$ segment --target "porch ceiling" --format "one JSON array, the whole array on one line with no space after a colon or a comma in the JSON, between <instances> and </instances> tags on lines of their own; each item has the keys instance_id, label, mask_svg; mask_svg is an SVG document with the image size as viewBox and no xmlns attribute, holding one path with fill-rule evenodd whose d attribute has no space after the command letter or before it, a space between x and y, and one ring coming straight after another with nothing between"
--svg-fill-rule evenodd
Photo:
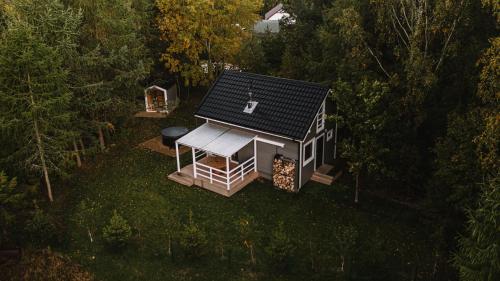
<instances>
[{"instance_id":1,"label":"porch ceiling","mask_svg":"<svg viewBox=\"0 0 500 281\"><path fill-rule=\"evenodd\" d=\"M236 129L232 129L208 123L205 123L188 134L177 140L179 144L192 147L224 157L229 157L237 152L249 143L252 142L256 135L244 132Z\"/></svg>"}]
</instances>

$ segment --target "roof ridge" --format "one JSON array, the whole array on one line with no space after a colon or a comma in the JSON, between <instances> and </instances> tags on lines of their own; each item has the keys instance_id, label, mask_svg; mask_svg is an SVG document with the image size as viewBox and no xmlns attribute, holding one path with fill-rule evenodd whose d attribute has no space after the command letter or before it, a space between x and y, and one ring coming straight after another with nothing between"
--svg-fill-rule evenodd
<instances>
[{"instance_id":1,"label":"roof ridge","mask_svg":"<svg viewBox=\"0 0 500 281\"><path fill-rule=\"evenodd\" d=\"M306 84L310 86L313 86L327 90L329 90L329 88L328 87L316 82L307 81L294 79L282 77L273 76L256 73L250 72L241 71L233 70L224 70L224 72L236 73L241 73L246 74L263 77L271 79L276 79L284 81L291 82L299 84Z\"/></svg>"}]
</instances>

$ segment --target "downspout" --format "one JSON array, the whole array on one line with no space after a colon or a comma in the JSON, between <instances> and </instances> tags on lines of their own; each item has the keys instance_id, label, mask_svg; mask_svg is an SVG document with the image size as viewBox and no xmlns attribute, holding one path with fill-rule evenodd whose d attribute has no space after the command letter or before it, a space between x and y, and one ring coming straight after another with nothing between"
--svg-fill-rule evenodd
<instances>
[{"instance_id":1,"label":"downspout","mask_svg":"<svg viewBox=\"0 0 500 281\"><path fill-rule=\"evenodd\" d=\"M302 160L303 142L301 141L299 141L299 161L298 165L299 175L298 186L298 190L300 190L302 186Z\"/></svg>"},{"instance_id":2,"label":"downspout","mask_svg":"<svg viewBox=\"0 0 500 281\"><path fill-rule=\"evenodd\" d=\"M336 119L335 124L335 136L334 143L335 141L334 146L334 161L337 157L337 149L338 133L338 122ZM338 116L338 105L336 105L337 109L337 111L336 115Z\"/></svg>"}]
</instances>

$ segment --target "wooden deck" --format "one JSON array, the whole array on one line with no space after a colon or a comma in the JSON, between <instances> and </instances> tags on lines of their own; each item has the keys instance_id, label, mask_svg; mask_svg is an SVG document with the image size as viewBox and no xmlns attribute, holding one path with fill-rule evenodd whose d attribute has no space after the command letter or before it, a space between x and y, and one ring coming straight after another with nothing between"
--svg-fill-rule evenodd
<instances>
[{"instance_id":1,"label":"wooden deck","mask_svg":"<svg viewBox=\"0 0 500 281\"><path fill-rule=\"evenodd\" d=\"M189 186L190 187L194 185L211 191L227 197L229 197L233 195L239 191L259 177L258 172L252 172L245 176L242 181L237 181L231 185L230 191L227 190L225 185L217 182L210 183L208 179L202 177L194 178L193 175L193 165L191 164L182 168L180 174L177 171L167 176L169 179L183 185Z\"/></svg>"},{"instance_id":2,"label":"wooden deck","mask_svg":"<svg viewBox=\"0 0 500 281\"><path fill-rule=\"evenodd\" d=\"M176 157L176 152L175 148L170 148L167 146L163 145L161 136L160 136L153 138L142 143L138 145L139 147L143 148L172 157ZM185 146L179 146L179 154L181 155L191 150L190 149L190 148Z\"/></svg>"},{"instance_id":3,"label":"wooden deck","mask_svg":"<svg viewBox=\"0 0 500 281\"><path fill-rule=\"evenodd\" d=\"M137 112L134 116L140 118L165 118L169 115L168 114L167 112L155 112L139 111L141 112Z\"/></svg>"}]
</instances>

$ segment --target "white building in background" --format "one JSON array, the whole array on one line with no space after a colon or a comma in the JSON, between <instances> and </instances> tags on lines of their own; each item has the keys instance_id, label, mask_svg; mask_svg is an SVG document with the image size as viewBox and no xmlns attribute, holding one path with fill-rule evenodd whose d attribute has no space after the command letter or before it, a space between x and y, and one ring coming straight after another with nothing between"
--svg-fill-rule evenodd
<instances>
[{"instance_id":1,"label":"white building in background","mask_svg":"<svg viewBox=\"0 0 500 281\"><path fill-rule=\"evenodd\" d=\"M290 14L286 12L283 8L283 4L280 3L274 7L265 14L264 20L275 21L277 21L290 17Z\"/></svg>"},{"instance_id":2,"label":"white building in background","mask_svg":"<svg viewBox=\"0 0 500 281\"><path fill-rule=\"evenodd\" d=\"M268 33L280 33L280 26L286 19L286 23L292 24L296 21L292 18L290 18L290 14L285 11L282 4L280 3L265 13L264 19L257 22L254 26L254 32L259 34Z\"/></svg>"}]
</instances>

